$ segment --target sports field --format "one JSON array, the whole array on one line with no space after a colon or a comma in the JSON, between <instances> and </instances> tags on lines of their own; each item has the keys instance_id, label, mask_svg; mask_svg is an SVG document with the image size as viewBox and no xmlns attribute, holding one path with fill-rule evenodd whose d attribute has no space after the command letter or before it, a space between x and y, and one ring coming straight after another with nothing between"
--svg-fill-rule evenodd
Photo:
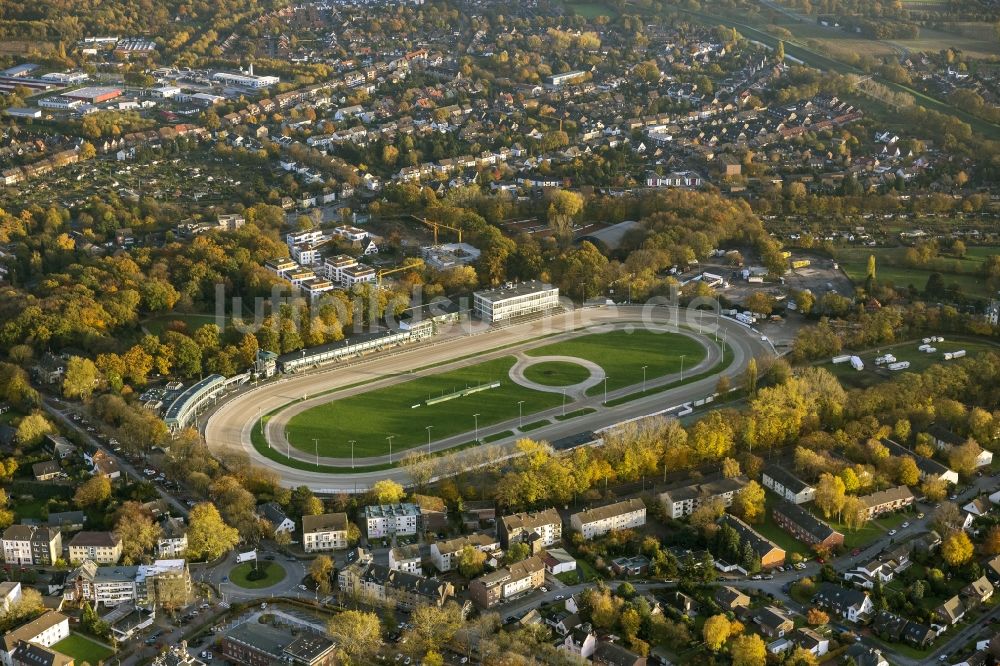
<instances>
[{"instance_id":1,"label":"sports field","mask_svg":"<svg viewBox=\"0 0 1000 666\"><path fill-rule=\"evenodd\" d=\"M589 335L532 349L526 353L531 356L561 355L578 357L599 364L607 374L607 391L643 383L643 365L647 381L680 371L682 354L684 368L691 369L705 357L705 350L699 342L683 335L640 328L632 331L618 330ZM603 382L598 386L593 387L588 393L594 395L604 390Z\"/></svg>"},{"instance_id":2,"label":"sports field","mask_svg":"<svg viewBox=\"0 0 1000 666\"><path fill-rule=\"evenodd\" d=\"M521 417L525 425L532 422L530 415L562 405L563 397L559 392L542 392L520 386L509 379L509 371L516 362L514 355L500 358L347 397L314 407L293 416L287 424L288 439L292 446L306 453L329 457L350 458L352 446L356 458L387 455L389 446L388 437L392 436L392 452L395 457L410 449L435 441L474 431L477 413L479 428ZM641 384L645 365L647 381L679 371L683 353L685 368L692 368L704 358L705 350L698 342L683 335L642 330L631 332L617 330L605 333L595 333L529 350L531 356L561 355L578 357L599 364L609 376L608 390ZM569 386L590 377L588 369L571 363L545 362L528 368L525 375L533 381L552 386ZM498 387L457 395L467 389L488 385L499 381Z\"/></svg>"},{"instance_id":3,"label":"sports field","mask_svg":"<svg viewBox=\"0 0 1000 666\"><path fill-rule=\"evenodd\" d=\"M351 453L350 441L355 439L354 452L357 457L384 455L388 453L388 436L392 436L393 454L427 443L427 427L431 426L431 440L437 440L474 430L475 420L473 415L479 413L479 427L518 417L518 403L523 400L523 415L561 405L562 396L554 393L544 393L521 387L510 380L507 373L517 360L511 355L498 359L337 400L308 410L293 417L288 424L288 438L293 447L312 454L317 444L321 456L349 457ZM426 406L424 401L499 380L500 386Z\"/></svg>"}]
</instances>

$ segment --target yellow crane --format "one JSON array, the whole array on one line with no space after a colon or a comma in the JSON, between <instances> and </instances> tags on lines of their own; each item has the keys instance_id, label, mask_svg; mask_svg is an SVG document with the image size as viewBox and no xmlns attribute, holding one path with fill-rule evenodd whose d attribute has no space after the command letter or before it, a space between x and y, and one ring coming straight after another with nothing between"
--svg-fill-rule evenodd
<instances>
[{"instance_id":1,"label":"yellow crane","mask_svg":"<svg viewBox=\"0 0 1000 666\"><path fill-rule=\"evenodd\" d=\"M540 113L538 118L545 118L558 121L559 125L559 131L561 132L563 129L563 119L559 117Z\"/></svg>"},{"instance_id":2,"label":"yellow crane","mask_svg":"<svg viewBox=\"0 0 1000 666\"><path fill-rule=\"evenodd\" d=\"M401 266L390 269L379 270L376 275L376 282L377 288L381 288L382 282L382 278L387 275L421 267L421 262L411 262Z\"/></svg>"},{"instance_id":3,"label":"yellow crane","mask_svg":"<svg viewBox=\"0 0 1000 666\"><path fill-rule=\"evenodd\" d=\"M434 244L438 245L438 231L439 227L451 230L457 233L459 243L462 243L462 230L445 224L412 215L411 217L427 226L432 227L434 235Z\"/></svg>"}]
</instances>

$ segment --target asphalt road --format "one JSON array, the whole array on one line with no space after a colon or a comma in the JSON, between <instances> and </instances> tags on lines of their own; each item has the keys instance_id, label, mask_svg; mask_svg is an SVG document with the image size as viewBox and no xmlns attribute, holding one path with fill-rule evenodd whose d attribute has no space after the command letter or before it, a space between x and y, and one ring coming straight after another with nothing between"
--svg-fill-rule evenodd
<instances>
[{"instance_id":1,"label":"asphalt road","mask_svg":"<svg viewBox=\"0 0 1000 666\"><path fill-rule=\"evenodd\" d=\"M576 310L505 327L485 330L461 326L426 343L400 348L392 352L306 374L286 376L271 382L245 388L221 399L204 424L204 435L211 450L219 457L234 453L246 454L254 464L274 469L285 486L310 485L317 493L362 492L379 479L390 478L406 485L412 483L407 469L399 467L381 471L333 474L289 467L259 454L251 444L250 430L258 425L260 415L319 393L337 391L318 400L327 401L456 367L472 365L492 357L511 354L528 347L556 340L558 335L598 330L607 325L666 326L678 324L724 338L733 350L733 362L721 373L734 377L742 374L750 358L774 356L773 348L755 332L738 323L707 312L648 306L614 306ZM531 437L551 441L596 430L629 419L640 417L713 394L719 376L715 375L615 407L603 407L603 395L566 404L566 412L594 406L594 413L531 431ZM480 463L484 447L473 447L449 455L452 470ZM471 426L470 432L431 443L431 449L441 450L474 439ZM488 445L493 461L511 451L518 435ZM480 437L517 428L517 420L480 428ZM712 355L696 367L684 370L686 377L710 368L720 352L711 345ZM560 414L562 407L531 415L531 421ZM609 400L635 391L635 386L608 393ZM648 381L648 388L675 380L675 376ZM291 454L309 462L315 458L292 449ZM413 368L436 366L417 373ZM454 360L471 355L475 358Z\"/></svg>"},{"instance_id":2,"label":"asphalt road","mask_svg":"<svg viewBox=\"0 0 1000 666\"><path fill-rule=\"evenodd\" d=\"M123 475L138 481L151 481L145 476L123 456L118 455L101 441L93 434L87 431L83 423L73 420L72 416L76 414L89 419L89 415L85 412L75 403L71 407L59 400L51 397L43 396L42 403L43 409L65 429L75 431L81 440L103 451L117 462ZM189 512L188 507L160 486L154 483L158 495L172 507L174 515L186 518Z\"/></svg>"}]
</instances>

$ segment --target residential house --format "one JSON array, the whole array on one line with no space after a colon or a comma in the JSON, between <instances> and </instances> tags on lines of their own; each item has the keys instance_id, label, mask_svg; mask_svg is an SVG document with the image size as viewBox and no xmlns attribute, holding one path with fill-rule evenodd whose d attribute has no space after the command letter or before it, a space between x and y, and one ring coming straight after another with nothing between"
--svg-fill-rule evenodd
<instances>
[{"instance_id":1,"label":"residential house","mask_svg":"<svg viewBox=\"0 0 1000 666\"><path fill-rule=\"evenodd\" d=\"M847 588L830 583L821 583L813 601L816 605L830 610L851 622L856 622L866 619L874 610L873 604L867 592L851 588Z\"/></svg>"},{"instance_id":2,"label":"residential house","mask_svg":"<svg viewBox=\"0 0 1000 666\"><path fill-rule=\"evenodd\" d=\"M275 534L283 533L292 534L295 530L295 522L288 517L276 502L269 502L258 507L258 515L272 526Z\"/></svg>"},{"instance_id":3,"label":"residential house","mask_svg":"<svg viewBox=\"0 0 1000 666\"><path fill-rule=\"evenodd\" d=\"M448 529L447 506L442 498L435 496L415 493L411 495L411 501L419 507L420 513L421 529L426 532L440 532Z\"/></svg>"},{"instance_id":4,"label":"residential house","mask_svg":"<svg viewBox=\"0 0 1000 666\"><path fill-rule=\"evenodd\" d=\"M100 566L88 559L68 575L63 595L64 600L75 602L88 601L96 607L102 605L110 608L126 602L148 607L185 605L190 598L193 586L187 562L181 559L157 560L151 564L132 566Z\"/></svg>"},{"instance_id":5,"label":"residential house","mask_svg":"<svg viewBox=\"0 0 1000 666\"><path fill-rule=\"evenodd\" d=\"M4 531L2 541L4 561L8 564L51 566L62 556L62 543L61 534L58 529L28 525L11 525Z\"/></svg>"},{"instance_id":6,"label":"residential house","mask_svg":"<svg viewBox=\"0 0 1000 666\"><path fill-rule=\"evenodd\" d=\"M634 498L612 504L572 514L570 518L571 527L582 534L583 538L588 540L608 533L612 531L640 527L646 523L646 506L641 499Z\"/></svg>"},{"instance_id":7,"label":"residential house","mask_svg":"<svg viewBox=\"0 0 1000 666\"><path fill-rule=\"evenodd\" d=\"M389 568L393 570L402 571L414 574L422 574L420 548L420 544L410 544L408 545L398 546L390 549L389 554Z\"/></svg>"},{"instance_id":8,"label":"residential house","mask_svg":"<svg viewBox=\"0 0 1000 666\"><path fill-rule=\"evenodd\" d=\"M91 560L99 564L116 564L121 557L123 548L122 541L120 537L112 532L103 531L81 531L75 535L68 545L70 563L81 563L86 560Z\"/></svg>"},{"instance_id":9,"label":"residential house","mask_svg":"<svg viewBox=\"0 0 1000 666\"><path fill-rule=\"evenodd\" d=\"M855 643L846 650L845 656L848 666L890 666L889 661L885 659L881 652L878 648L869 646L862 643Z\"/></svg>"},{"instance_id":10,"label":"residential house","mask_svg":"<svg viewBox=\"0 0 1000 666\"><path fill-rule=\"evenodd\" d=\"M782 638L794 629L794 622L790 616L783 610L773 606L768 606L757 611L753 616L753 620L760 628L762 633L771 638Z\"/></svg>"},{"instance_id":11,"label":"residential house","mask_svg":"<svg viewBox=\"0 0 1000 666\"><path fill-rule=\"evenodd\" d=\"M32 465L32 473L37 481L49 481L64 475L59 463L54 460L49 460L36 463Z\"/></svg>"},{"instance_id":12,"label":"residential house","mask_svg":"<svg viewBox=\"0 0 1000 666\"><path fill-rule=\"evenodd\" d=\"M471 547L484 552L491 552L499 549L499 540L485 534L478 533L433 543L430 547L430 553L431 561L438 570L443 573L456 568L458 555L465 547Z\"/></svg>"},{"instance_id":13,"label":"residential house","mask_svg":"<svg viewBox=\"0 0 1000 666\"><path fill-rule=\"evenodd\" d=\"M348 531L349 527L346 513L329 513L311 516L303 516L302 520L303 530L303 547L306 553L343 549L348 547Z\"/></svg>"},{"instance_id":14,"label":"residential house","mask_svg":"<svg viewBox=\"0 0 1000 666\"><path fill-rule=\"evenodd\" d=\"M815 498L815 487L806 483L780 465L767 465L762 474L762 485L771 490L787 501L796 504L801 504L811 501Z\"/></svg>"},{"instance_id":15,"label":"residential house","mask_svg":"<svg viewBox=\"0 0 1000 666\"><path fill-rule=\"evenodd\" d=\"M538 556L534 556L482 576L472 581L469 585L469 595L473 602L482 609L488 609L525 592L538 588L544 583L545 569L543 561Z\"/></svg>"},{"instance_id":16,"label":"residential house","mask_svg":"<svg viewBox=\"0 0 1000 666\"><path fill-rule=\"evenodd\" d=\"M4 634L0 648L0 658L6 666L13 666L12 653L20 642L38 645L47 648L70 636L69 617L55 611L47 611L38 617Z\"/></svg>"},{"instance_id":17,"label":"residential house","mask_svg":"<svg viewBox=\"0 0 1000 666\"><path fill-rule=\"evenodd\" d=\"M337 577L342 590L349 594L367 598L375 602L393 604L405 610L411 610L423 604L430 604L440 607L455 594L451 583L402 571L395 571L383 565L374 564L369 562L345 567Z\"/></svg>"},{"instance_id":18,"label":"residential house","mask_svg":"<svg viewBox=\"0 0 1000 666\"><path fill-rule=\"evenodd\" d=\"M668 600L673 607L680 611L682 615L689 617L696 617L699 607L698 602L692 597L676 589L672 595L668 595Z\"/></svg>"},{"instance_id":19,"label":"residential house","mask_svg":"<svg viewBox=\"0 0 1000 666\"><path fill-rule=\"evenodd\" d=\"M724 478L709 482L686 485L660 494L660 499L663 503L670 517L677 519L690 515L699 507L719 499L725 507L731 506L734 495L745 486L748 481L745 477L735 477L733 478Z\"/></svg>"},{"instance_id":20,"label":"residential house","mask_svg":"<svg viewBox=\"0 0 1000 666\"><path fill-rule=\"evenodd\" d=\"M646 666L647 662L647 658L634 653L622 646L615 643L604 641L599 641L593 654L592 660L595 666Z\"/></svg>"},{"instance_id":21,"label":"residential house","mask_svg":"<svg viewBox=\"0 0 1000 666\"><path fill-rule=\"evenodd\" d=\"M597 643L597 634L589 623L584 623L565 633L563 640L559 643L558 648L575 655L583 659L588 659L592 657L596 649Z\"/></svg>"},{"instance_id":22,"label":"residential house","mask_svg":"<svg viewBox=\"0 0 1000 666\"><path fill-rule=\"evenodd\" d=\"M8 612L10 608L20 600L22 590L20 582L12 581L0 582L0 614Z\"/></svg>"},{"instance_id":23,"label":"residential house","mask_svg":"<svg viewBox=\"0 0 1000 666\"><path fill-rule=\"evenodd\" d=\"M871 519L879 515L904 508L912 505L915 499L914 495L907 486L901 485L882 491L877 491L871 494L858 497L864 505L867 519Z\"/></svg>"},{"instance_id":24,"label":"residential house","mask_svg":"<svg viewBox=\"0 0 1000 666\"><path fill-rule=\"evenodd\" d=\"M35 643L31 643L20 640L10 654L11 666L73 666L74 659L51 648L45 647Z\"/></svg>"},{"instance_id":25,"label":"residential house","mask_svg":"<svg viewBox=\"0 0 1000 666\"><path fill-rule=\"evenodd\" d=\"M784 564L786 554L784 550L755 530L742 520L734 516L727 514L722 517L721 522L730 526L739 534L741 542L749 543L756 556L760 559L762 569L773 568Z\"/></svg>"},{"instance_id":26,"label":"residential house","mask_svg":"<svg viewBox=\"0 0 1000 666\"><path fill-rule=\"evenodd\" d=\"M46 436L47 450L50 450L58 460L63 460L70 457L76 453L77 447L64 437L50 434Z\"/></svg>"},{"instance_id":27,"label":"residential house","mask_svg":"<svg viewBox=\"0 0 1000 666\"><path fill-rule=\"evenodd\" d=\"M106 477L110 480L114 480L121 477L121 469L117 460L99 448L90 458L90 463L92 467L92 474Z\"/></svg>"},{"instance_id":28,"label":"residential house","mask_svg":"<svg viewBox=\"0 0 1000 666\"><path fill-rule=\"evenodd\" d=\"M715 589L714 599L723 610L734 612L741 608L749 608L751 601L750 597L742 591L730 586L720 586Z\"/></svg>"},{"instance_id":29,"label":"residential house","mask_svg":"<svg viewBox=\"0 0 1000 666\"><path fill-rule=\"evenodd\" d=\"M889 449L891 455L898 457L909 457L913 458L917 466L921 480L928 479L942 480L948 483L957 484L959 480L957 473L939 462L930 458L919 455L907 448L889 439L882 439L881 443Z\"/></svg>"},{"instance_id":30,"label":"residential house","mask_svg":"<svg viewBox=\"0 0 1000 666\"><path fill-rule=\"evenodd\" d=\"M844 535L834 529L810 512L798 504L787 501L781 501L772 509L772 516L775 522L797 539L817 549L831 550L844 545Z\"/></svg>"},{"instance_id":31,"label":"residential house","mask_svg":"<svg viewBox=\"0 0 1000 666\"><path fill-rule=\"evenodd\" d=\"M525 541L531 543L538 543L538 549L551 546L561 540L562 534L562 523L557 511L553 507L542 511L521 513L501 517L498 527L500 542L503 548L509 548L510 544L519 541ZM530 535L537 535L538 539L532 539Z\"/></svg>"},{"instance_id":32,"label":"residential house","mask_svg":"<svg viewBox=\"0 0 1000 666\"><path fill-rule=\"evenodd\" d=\"M817 657L821 657L825 655L829 652L829 639L821 635L812 629L807 627L802 627L795 631L792 638L793 641Z\"/></svg>"},{"instance_id":33,"label":"residential house","mask_svg":"<svg viewBox=\"0 0 1000 666\"><path fill-rule=\"evenodd\" d=\"M164 559L183 558L188 547L187 528L183 518L175 518L166 515L160 522L161 534L157 542L156 550L158 557Z\"/></svg>"},{"instance_id":34,"label":"residential house","mask_svg":"<svg viewBox=\"0 0 1000 666\"><path fill-rule=\"evenodd\" d=\"M947 625L953 625L961 621L967 610L966 606L961 599L959 595L956 595L947 600L935 609L934 614L939 621Z\"/></svg>"},{"instance_id":35,"label":"residential house","mask_svg":"<svg viewBox=\"0 0 1000 666\"><path fill-rule=\"evenodd\" d=\"M973 606L987 602L992 596L994 592L994 586L989 580L985 574L963 588L961 592L962 596L966 598L968 604Z\"/></svg>"},{"instance_id":36,"label":"residential house","mask_svg":"<svg viewBox=\"0 0 1000 666\"><path fill-rule=\"evenodd\" d=\"M64 532L70 532L80 530L85 526L87 520L86 515L83 511L69 511L65 512L50 512L46 523L47 527L59 529Z\"/></svg>"}]
</instances>

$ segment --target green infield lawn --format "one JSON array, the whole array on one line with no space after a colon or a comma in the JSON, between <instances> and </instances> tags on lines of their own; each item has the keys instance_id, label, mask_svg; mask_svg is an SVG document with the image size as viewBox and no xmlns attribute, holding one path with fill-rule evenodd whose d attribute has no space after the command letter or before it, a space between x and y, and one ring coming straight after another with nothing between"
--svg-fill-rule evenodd
<instances>
[{"instance_id":1,"label":"green infield lawn","mask_svg":"<svg viewBox=\"0 0 1000 666\"><path fill-rule=\"evenodd\" d=\"M479 428L518 417L520 401L523 416L561 405L562 395L555 393L544 393L522 387L509 380L508 372L517 360L510 355L497 359L336 400L310 409L292 417L288 425L289 441L294 447L311 454L317 444L320 455L345 458L351 455L351 440L355 440L354 453L357 458L388 454L387 437L391 435L393 455L427 443L427 426L432 426L430 434L432 441L475 430L473 414L478 414ZM499 380L500 386L426 406L425 400Z\"/></svg>"},{"instance_id":2,"label":"green infield lawn","mask_svg":"<svg viewBox=\"0 0 1000 666\"><path fill-rule=\"evenodd\" d=\"M681 355L684 355L684 368L690 370L705 357L705 350L699 342L684 335L638 328L630 332L621 330L592 334L535 348L526 353L532 356L561 355L578 357L599 364L607 374L607 387L609 391L643 383L643 366L645 366L647 380L679 372L681 368ZM604 390L603 383L587 391L592 396Z\"/></svg>"},{"instance_id":3,"label":"green infield lawn","mask_svg":"<svg viewBox=\"0 0 1000 666\"><path fill-rule=\"evenodd\" d=\"M548 361L529 366L524 369L524 376L529 380L538 384L557 387L574 385L587 380L590 376L590 370L578 364L560 361Z\"/></svg>"},{"instance_id":4,"label":"green infield lawn","mask_svg":"<svg viewBox=\"0 0 1000 666\"><path fill-rule=\"evenodd\" d=\"M96 666L110 657L115 653L111 649L79 634L75 633L52 645L52 649L73 658L76 664L88 663L92 666Z\"/></svg>"},{"instance_id":5,"label":"green infield lawn","mask_svg":"<svg viewBox=\"0 0 1000 666\"><path fill-rule=\"evenodd\" d=\"M592 20L601 16L606 16L612 18L618 17L618 12L611 7L603 3L597 2L569 2L565 5L568 10L589 20Z\"/></svg>"},{"instance_id":6,"label":"green infield lawn","mask_svg":"<svg viewBox=\"0 0 1000 666\"><path fill-rule=\"evenodd\" d=\"M230 581L237 586L248 589L260 589L270 587L283 580L286 576L285 570L281 565L271 561L263 560L256 565L252 562L245 562L234 567L230 572ZM257 565L263 577L258 579L252 579L251 575Z\"/></svg>"}]
</instances>

